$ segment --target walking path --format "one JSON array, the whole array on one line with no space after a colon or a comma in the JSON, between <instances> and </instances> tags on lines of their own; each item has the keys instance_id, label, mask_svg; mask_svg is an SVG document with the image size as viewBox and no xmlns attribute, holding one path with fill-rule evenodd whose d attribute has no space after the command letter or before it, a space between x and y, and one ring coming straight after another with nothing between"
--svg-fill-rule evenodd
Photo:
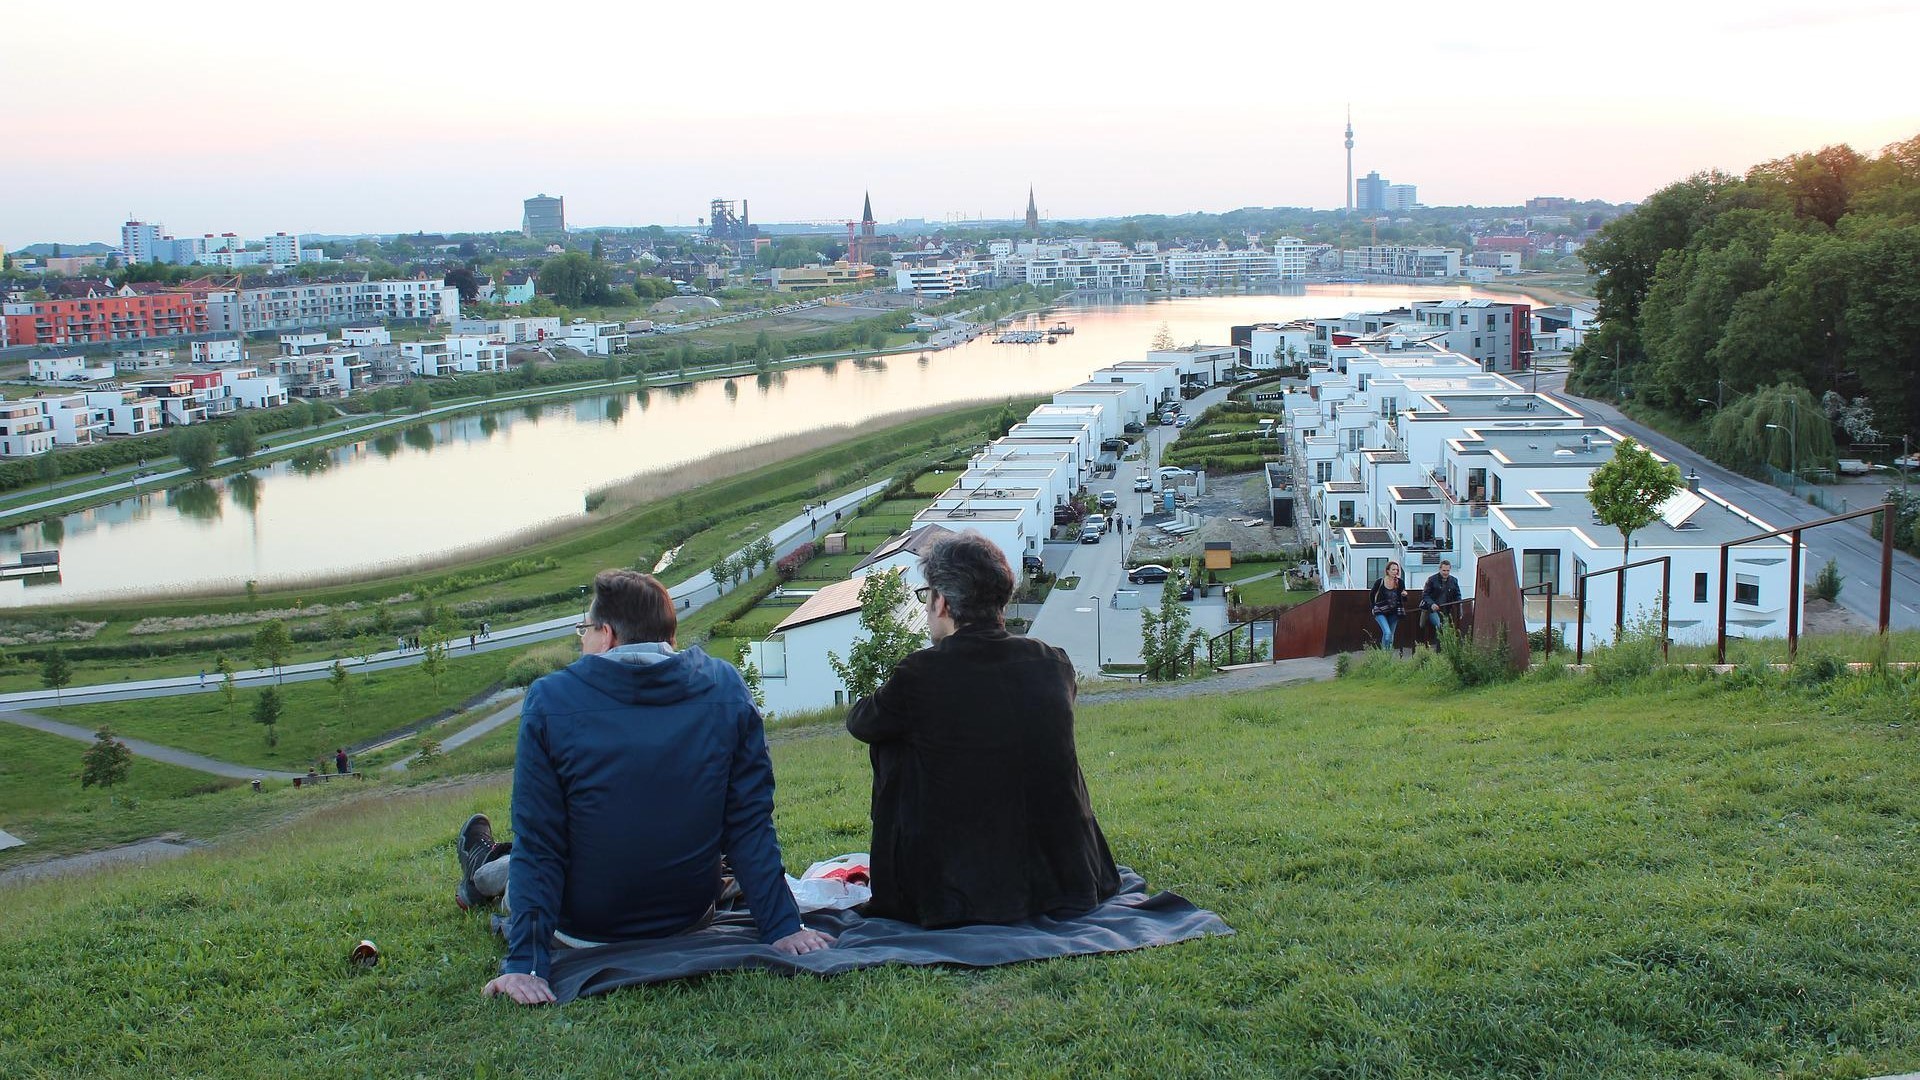
<instances>
[{"instance_id":1,"label":"walking path","mask_svg":"<svg viewBox=\"0 0 1920 1080\"><path fill-rule=\"evenodd\" d=\"M137 739L116 736L137 756L224 777L242 779L265 778L291 779L299 774L231 763ZM19 726L90 743L96 738L94 732L83 727L58 721L32 713L20 711L0 711L0 720Z\"/></svg>"},{"instance_id":2,"label":"walking path","mask_svg":"<svg viewBox=\"0 0 1920 1080\"><path fill-rule=\"evenodd\" d=\"M440 743L442 751L451 751L495 730L501 726L519 717L522 701L517 698L510 705L449 736ZM386 772L405 772L409 766L409 760L403 758L384 767Z\"/></svg>"},{"instance_id":3,"label":"walking path","mask_svg":"<svg viewBox=\"0 0 1920 1080\"><path fill-rule=\"evenodd\" d=\"M132 844L33 862L0 871L0 886L7 886L115 865L145 863L182 856L204 845L178 842L168 839L152 839Z\"/></svg>"}]
</instances>

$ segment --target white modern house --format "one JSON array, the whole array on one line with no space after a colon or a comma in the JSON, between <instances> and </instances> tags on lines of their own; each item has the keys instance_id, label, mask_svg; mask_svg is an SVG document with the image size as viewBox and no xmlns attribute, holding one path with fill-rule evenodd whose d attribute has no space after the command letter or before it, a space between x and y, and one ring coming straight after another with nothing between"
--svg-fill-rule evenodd
<instances>
[{"instance_id":1,"label":"white modern house","mask_svg":"<svg viewBox=\"0 0 1920 1080\"><path fill-rule=\"evenodd\" d=\"M1057 424L1025 422L1012 425L1004 438L1022 440L1048 440L1063 439L1070 440L1078 460L1090 463L1099 456L1101 439L1096 434L1095 429L1084 421L1067 421Z\"/></svg>"},{"instance_id":2,"label":"white modern house","mask_svg":"<svg viewBox=\"0 0 1920 1080\"><path fill-rule=\"evenodd\" d=\"M610 356L627 351L630 339L622 323L614 322L592 322L584 320L576 320L564 328L565 334L563 343L588 355L597 356Z\"/></svg>"},{"instance_id":3,"label":"white modern house","mask_svg":"<svg viewBox=\"0 0 1920 1080\"><path fill-rule=\"evenodd\" d=\"M1168 350L1150 350L1146 355L1147 360L1169 362L1179 365L1183 385L1209 386L1220 382L1231 369L1239 363L1239 348L1232 345L1194 345Z\"/></svg>"},{"instance_id":4,"label":"white modern house","mask_svg":"<svg viewBox=\"0 0 1920 1080\"><path fill-rule=\"evenodd\" d=\"M54 446L55 436L42 412L41 406L32 400L10 401L0 400L0 457L21 458L44 454Z\"/></svg>"},{"instance_id":5,"label":"white modern house","mask_svg":"<svg viewBox=\"0 0 1920 1080\"><path fill-rule=\"evenodd\" d=\"M1025 555L1040 553L1051 525L1051 510L1043 520L1036 511L1025 507L990 508L968 504L943 508L935 505L917 513L912 528L928 525L939 525L952 531L975 530L997 546L1017 573Z\"/></svg>"},{"instance_id":6,"label":"white modern house","mask_svg":"<svg viewBox=\"0 0 1920 1080\"><path fill-rule=\"evenodd\" d=\"M218 339L207 341L196 341L191 344L191 362L197 364L216 364L237 363L245 360L243 344L237 339Z\"/></svg>"},{"instance_id":7,"label":"white modern house","mask_svg":"<svg viewBox=\"0 0 1920 1080\"><path fill-rule=\"evenodd\" d=\"M69 356L54 358L36 358L28 360L28 376L31 381L44 382L68 382L101 381L114 378L116 373L113 365L94 362L83 356Z\"/></svg>"},{"instance_id":8,"label":"white modern house","mask_svg":"<svg viewBox=\"0 0 1920 1080\"><path fill-rule=\"evenodd\" d=\"M1043 404L1032 410L1027 417L1026 424L1036 427L1071 426L1082 425L1090 427L1093 433L1093 445L1097 448L1103 440L1122 436L1124 423L1118 415L1110 415L1110 410L1104 405L1075 405Z\"/></svg>"},{"instance_id":9,"label":"white modern house","mask_svg":"<svg viewBox=\"0 0 1920 1080\"><path fill-rule=\"evenodd\" d=\"M1110 419L1117 419L1122 426L1128 423L1144 424L1149 413L1149 406L1154 400L1145 384L1130 382L1085 382L1055 393L1052 398L1052 404L1064 406L1101 406Z\"/></svg>"},{"instance_id":10,"label":"white modern house","mask_svg":"<svg viewBox=\"0 0 1920 1080\"><path fill-rule=\"evenodd\" d=\"M140 435L160 430L162 424L159 404L151 399L141 397L136 391L129 389L88 391L84 393L88 406L104 424L104 433L110 435Z\"/></svg>"},{"instance_id":11,"label":"white modern house","mask_svg":"<svg viewBox=\"0 0 1920 1080\"><path fill-rule=\"evenodd\" d=\"M84 446L96 442L106 434L106 423L96 410L89 406L84 393L49 395L29 400L37 402L56 446Z\"/></svg>"},{"instance_id":12,"label":"white modern house","mask_svg":"<svg viewBox=\"0 0 1920 1080\"><path fill-rule=\"evenodd\" d=\"M767 711L775 714L849 704L846 689L829 662L830 654L846 658L861 635L859 593L867 578L863 575L823 587L777 626L767 639L749 644L747 659L758 671ZM911 570L901 572L907 585L907 597L896 614L905 625L924 634L926 629L925 608L912 597L912 590L921 583Z\"/></svg>"},{"instance_id":13,"label":"white modern house","mask_svg":"<svg viewBox=\"0 0 1920 1080\"><path fill-rule=\"evenodd\" d=\"M1183 365L1173 362L1123 361L1095 371L1088 376L1087 384L1133 384L1141 386L1145 392L1148 410L1152 411L1161 403L1179 399Z\"/></svg>"},{"instance_id":14,"label":"white modern house","mask_svg":"<svg viewBox=\"0 0 1920 1080\"><path fill-rule=\"evenodd\" d=\"M498 340L478 335L455 335L443 339L401 343L400 349L402 357L409 371L416 375L434 377L465 373L493 373L507 370L507 346Z\"/></svg>"},{"instance_id":15,"label":"white modern house","mask_svg":"<svg viewBox=\"0 0 1920 1080\"><path fill-rule=\"evenodd\" d=\"M997 488L1034 488L1042 492L1049 508L1065 503L1079 490L1078 478L1070 467L1062 463L1046 464L1025 460L992 459L983 461L966 469L956 478L955 487L964 490L980 487Z\"/></svg>"},{"instance_id":16,"label":"white modern house","mask_svg":"<svg viewBox=\"0 0 1920 1080\"><path fill-rule=\"evenodd\" d=\"M454 332L464 335L478 335L512 344L532 344L553 343L562 337L562 323L558 317L471 318L462 317L454 321Z\"/></svg>"},{"instance_id":17,"label":"white modern house","mask_svg":"<svg viewBox=\"0 0 1920 1080\"><path fill-rule=\"evenodd\" d=\"M228 387L235 401L243 408L272 408L287 404L289 395L281 380L275 377L260 375L257 368L249 367L223 370L221 374L223 384Z\"/></svg>"}]
</instances>

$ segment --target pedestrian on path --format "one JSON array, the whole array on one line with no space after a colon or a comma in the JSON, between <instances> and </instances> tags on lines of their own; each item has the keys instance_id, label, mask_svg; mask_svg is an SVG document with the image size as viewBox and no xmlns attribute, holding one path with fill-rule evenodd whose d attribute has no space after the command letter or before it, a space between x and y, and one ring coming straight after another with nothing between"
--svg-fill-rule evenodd
<instances>
[{"instance_id":1,"label":"pedestrian on path","mask_svg":"<svg viewBox=\"0 0 1920 1080\"><path fill-rule=\"evenodd\" d=\"M346 775L351 771L349 759L343 748L336 748L335 761L337 773L341 775Z\"/></svg>"},{"instance_id":2,"label":"pedestrian on path","mask_svg":"<svg viewBox=\"0 0 1920 1080\"><path fill-rule=\"evenodd\" d=\"M199 687L204 689L206 684L206 672L203 668L199 673Z\"/></svg>"}]
</instances>

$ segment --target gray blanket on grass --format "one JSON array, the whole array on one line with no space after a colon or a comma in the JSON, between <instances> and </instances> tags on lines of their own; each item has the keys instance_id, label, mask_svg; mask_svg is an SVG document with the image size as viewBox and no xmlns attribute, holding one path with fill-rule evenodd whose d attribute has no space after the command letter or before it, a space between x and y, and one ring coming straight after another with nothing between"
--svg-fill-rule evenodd
<instances>
[{"instance_id":1,"label":"gray blanket on grass","mask_svg":"<svg viewBox=\"0 0 1920 1080\"><path fill-rule=\"evenodd\" d=\"M1121 866L1121 891L1084 916L1060 919L1040 917L1008 925L974 925L932 931L893 919L865 918L852 912L819 911L805 916L807 926L835 935L835 947L799 956L786 956L761 943L749 916L743 912L721 913L709 928L679 937L618 943L589 949L557 950L550 984L560 1003L629 986L666 981L737 969L758 969L825 976L881 965L987 967L1040 959L1128 951L1235 932L1219 917L1168 891L1148 895L1143 878Z\"/></svg>"}]
</instances>

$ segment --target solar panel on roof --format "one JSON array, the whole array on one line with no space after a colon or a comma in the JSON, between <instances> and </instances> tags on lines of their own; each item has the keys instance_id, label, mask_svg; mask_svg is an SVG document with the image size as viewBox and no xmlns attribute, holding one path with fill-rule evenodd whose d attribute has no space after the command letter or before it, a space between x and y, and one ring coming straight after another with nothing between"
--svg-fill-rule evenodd
<instances>
[{"instance_id":1,"label":"solar panel on roof","mask_svg":"<svg viewBox=\"0 0 1920 1080\"><path fill-rule=\"evenodd\" d=\"M1683 526L1691 516L1706 505L1706 500L1693 491L1683 488L1676 493L1659 507L1662 520L1669 526L1676 529Z\"/></svg>"}]
</instances>

